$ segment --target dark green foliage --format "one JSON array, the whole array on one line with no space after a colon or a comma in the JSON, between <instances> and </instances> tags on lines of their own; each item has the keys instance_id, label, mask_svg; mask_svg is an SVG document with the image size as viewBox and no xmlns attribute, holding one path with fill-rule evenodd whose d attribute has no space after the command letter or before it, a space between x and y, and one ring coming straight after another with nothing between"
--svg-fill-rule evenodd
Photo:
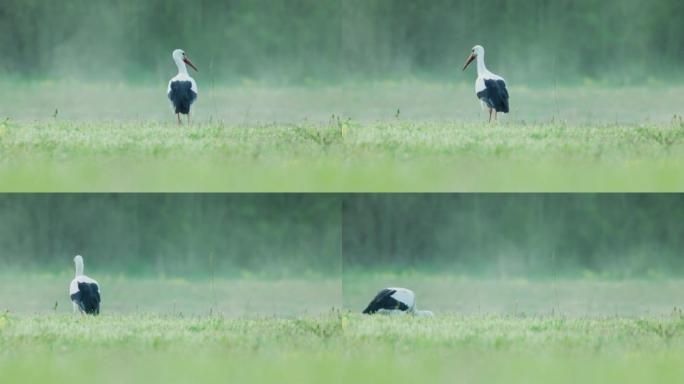
<instances>
[{"instance_id":1,"label":"dark green foliage","mask_svg":"<svg viewBox=\"0 0 684 384\"><path fill-rule=\"evenodd\" d=\"M4 0L0 9L0 73L24 77L72 77L111 80L166 80L174 70L169 56L172 49L183 46L197 63L205 81L237 82L246 80L273 83L327 83L409 77L437 79L460 79L460 67L472 46L478 42L487 48L490 67L519 83L540 84L581 82L589 79L612 85L679 80L684 56L684 40L680 25L684 15L684 3L674 0L428 0L203 0L190 2L178 0L121 1L89 0Z\"/></svg>"},{"instance_id":2,"label":"dark green foliage","mask_svg":"<svg viewBox=\"0 0 684 384\"><path fill-rule=\"evenodd\" d=\"M684 272L684 195L593 195L548 194L544 195L455 194L451 195L358 195L344 199L343 220L343 242L344 268L379 266L396 271L409 268L430 270L441 267L452 273L468 274L473 272L506 276L566 276L586 272L617 276L675 275Z\"/></svg>"},{"instance_id":3,"label":"dark green foliage","mask_svg":"<svg viewBox=\"0 0 684 384\"><path fill-rule=\"evenodd\" d=\"M394 194L325 195L238 194L234 195L194 194L185 195L107 194L0 195L0 266L63 270L70 270L72 256L79 253L86 257L88 268L108 273L188 275L217 271L224 275L243 274L301 276L311 272L336 276L342 266L349 271L365 269L400 272L412 269L463 274L507 276L566 276L588 274L641 277L675 275L684 273L684 195L636 194L579 195L565 194L492 194L400 195Z\"/></svg>"},{"instance_id":4,"label":"dark green foliage","mask_svg":"<svg viewBox=\"0 0 684 384\"><path fill-rule=\"evenodd\" d=\"M0 47L3 51L0 71L31 76L70 76L122 80L166 79L175 71L170 52L177 47L185 49L198 66L204 79L257 79L274 82L298 82L313 78L321 79L335 74L340 35L338 2L314 0L261 0L201 1L161 0L141 1L69 0L54 2L43 0L6 0L0 10Z\"/></svg>"},{"instance_id":5,"label":"dark green foliage","mask_svg":"<svg viewBox=\"0 0 684 384\"><path fill-rule=\"evenodd\" d=\"M108 273L144 274L148 273L189 275L214 271L227 275L244 273L301 276L309 272L336 272L340 266L339 244L339 200L333 196L293 195L157 194L54 194L40 195L26 194L0 195L0 265L12 267L26 266L44 269L62 270L71 269L74 254L82 254L86 260L86 269Z\"/></svg>"}]
</instances>

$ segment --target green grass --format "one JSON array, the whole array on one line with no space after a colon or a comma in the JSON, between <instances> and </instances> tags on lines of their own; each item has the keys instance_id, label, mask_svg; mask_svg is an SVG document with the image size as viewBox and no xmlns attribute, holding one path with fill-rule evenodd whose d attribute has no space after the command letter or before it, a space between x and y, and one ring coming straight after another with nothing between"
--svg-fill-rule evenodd
<instances>
[{"instance_id":1,"label":"green grass","mask_svg":"<svg viewBox=\"0 0 684 384\"><path fill-rule=\"evenodd\" d=\"M411 84L313 89L229 89L207 90L191 127L176 127L165 99L156 90L92 85L75 90L75 98L66 97L61 88L48 86L19 87L14 99L2 100L12 113L0 125L0 191L363 191L683 191L684 179L680 167L684 158L684 124L679 117L684 111L675 101L684 98L684 89L591 89L538 90L514 89L514 111L509 118L497 125L482 124L484 118L468 87ZM116 101L127 96L136 102L118 106ZM55 119L50 117L56 108L60 111Z\"/></svg>"},{"instance_id":2,"label":"green grass","mask_svg":"<svg viewBox=\"0 0 684 384\"><path fill-rule=\"evenodd\" d=\"M684 189L684 175L679 171L684 159L684 124L633 126L570 126L555 124L525 126L518 124L487 126L482 124L401 122L360 124L351 122L335 122L327 125L245 126L198 125L188 128L156 123L20 123L6 122L0 126L0 191L232 191L477 191L675 191Z\"/></svg>"},{"instance_id":3,"label":"green grass","mask_svg":"<svg viewBox=\"0 0 684 384\"><path fill-rule=\"evenodd\" d=\"M413 383L417 382L510 383L605 383L678 382L684 379L684 315L680 309L683 281L605 281L563 280L550 282L518 280L476 280L434 275L347 275L340 279L233 280L131 279L102 276L103 314L96 318L69 314L66 289L67 276L37 275L3 275L0 284L0 314L0 382L169 382L247 382L314 383L326 382ZM432 319L400 316L365 316L357 313L381 285L406 285L417 291L419 307L433 309L438 315ZM51 306L55 300L61 303L55 311Z\"/></svg>"},{"instance_id":4,"label":"green grass","mask_svg":"<svg viewBox=\"0 0 684 384\"><path fill-rule=\"evenodd\" d=\"M531 381L555 383L652 382L677 382L684 378L681 360L684 356L684 319L679 312L669 316L633 319L611 318L568 319L561 317L445 316L429 319L402 317L368 317L361 315L335 312L321 317L230 319L215 316L186 318L149 315L104 315L97 318L84 318L61 315L0 317L0 371L5 382L139 382L152 380L158 382L224 382L228 381L277 382L402 382L526 383Z\"/></svg>"},{"instance_id":5,"label":"green grass","mask_svg":"<svg viewBox=\"0 0 684 384\"><path fill-rule=\"evenodd\" d=\"M329 312L332 307L341 308L341 281L337 278L302 277L296 278L268 279L261 278L211 279L204 277L191 280L180 278L130 278L123 276L104 276L96 271L91 271L102 287L103 313L126 314L150 313L164 315L200 316L213 313L231 317L322 315ZM0 313L5 312L24 315L37 314L69 314L73 310L68 294L68 284L74 276L67 274L56 275L16 274L2 273L0 277ZM28 291L27 284L31 287Z\"/></svg>"}]
</instances>

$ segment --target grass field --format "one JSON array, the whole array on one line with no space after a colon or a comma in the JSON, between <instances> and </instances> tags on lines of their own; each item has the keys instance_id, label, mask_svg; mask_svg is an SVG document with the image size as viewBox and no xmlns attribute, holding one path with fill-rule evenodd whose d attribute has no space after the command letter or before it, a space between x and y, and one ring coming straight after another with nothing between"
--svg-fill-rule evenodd
<instances>
[{"instance_id":1,"label":"grass field","mask_svg":"<svg viewBox=\"0 0 684 384\"><path fill-rule=\"evenodd\" d=\"M213 313L231 317L323 315L333 308L342 308L341 283L339 279L308 278L276 279L217 279L213 281L207 278L192 280L173 278L156 279L144 278L133 279L120 276L103 276L97 279L102 286L103 312L121 314L134 314L147 313L161 315L201 316ZM2 274L0 286L0 311L26 315L35 314L68 314L72 312L72 306L68 296L68 284L73 277L68 275L18 275ZM26 284L30 284L31 289L26 291Z\"/></svg>"},{"instance_id":2,"label":"grass field","mask_svg":"<svg viewBox=\"0 0 684 384\"><path fill-rule=\"evenodd\" d=\"M103 315L97 318L75 318L64 315L27 316L0 315L0 374L5 382L140 382L152 380L159 382L329 382L400 382L529 383L679 382L684 378L681 360L684 356L684 317L678 312L666 317L630 318L603 317L599 318L567 319L563 317L477 316L444 315L436 318L374 317L336 312L318 317L231 319L220 317L167 317L155 315Z\"/></svg>"},{"instance_id":3,"label":"grass field","mask_svg":"<svg viewBox=\"0 0 684 384\"><path fill-rule=\"evenodd\" d=\"M203 280L101 278L104 302L102 315L95 318L69 315L63 276L30 275L3 277L0 298L4 312L0 317L0 377L2 382L201 382L290 382L294 383L399 382L530 383L678 382L684 379L684 315L681 311L683 281L486 281L434 276L347 276L342 283L315 279L291 280L217 280L213 285L217 298L204 294L210 283ZM435 318L364 316L357 313L381 283L409 284L419 294L419 306L435 310ZM55 299L63 303L55 310L49 306ZM19 282L36 290L17 288Z\"/></svg>"},{"instance_id":4,"label":"grass field","mask_svg":"<svg viewBox=\"0 0 684 384\"><path fill-rule=\"evenodd\" d=\"M535 90L513 88L513 113L497 125L483 124L484 116L469 87L409 84L330 88L267 89L256 87L207 90L198 103L193 126L177 127L162 92L156 89L87 85L65 94L63 85L17 86L16 92L1 96L0 130L0 191L415 191L676 191L684 189L684 177L679 171L684 155L684 108L677 101L684 98L684 88L587 89Z\"/></svg>"}]
</instances>

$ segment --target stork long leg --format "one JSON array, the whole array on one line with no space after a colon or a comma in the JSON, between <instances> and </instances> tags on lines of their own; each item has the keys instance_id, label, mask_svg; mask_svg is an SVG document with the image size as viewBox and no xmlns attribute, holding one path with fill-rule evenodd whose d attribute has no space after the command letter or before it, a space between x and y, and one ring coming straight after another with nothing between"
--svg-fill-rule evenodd
<instances>
[{"instance_id":1,"label":"stork long leg","mask_svg":"<svg viewBox=\"0 0 684 384\"><path fill-rule=\"evenodd\" d=\"M489 108L489 123L491 123L492 119L492 112L493 112L492 108Z\"/></svg>"},{"instance_id":2,"label":"stork long leg","mask_svg":"<svg viewBox=\"0 0 684 384\"><path fill-rule=\"evenodd\" d=\"M495 122L498 122L498 111L495 110L494 113L494 118Z\"/></svg>"},{"instance_id":3,"label":"stork long leg","mask_svg":"<svg viewBox=\"0 0 684 384\"><path fill-rule=\"evenodd\" d=\"M181 125L181 120L180 115L179 113L175 114L177 115L178 125Z\"/></svg>"}]
</instances>

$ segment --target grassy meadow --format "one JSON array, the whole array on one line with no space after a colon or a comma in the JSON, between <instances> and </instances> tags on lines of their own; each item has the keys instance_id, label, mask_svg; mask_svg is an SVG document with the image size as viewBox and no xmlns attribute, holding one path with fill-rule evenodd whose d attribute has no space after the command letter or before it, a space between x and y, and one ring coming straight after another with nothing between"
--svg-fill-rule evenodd
<instances>
[{"instance_id":1,"label":"grassy meadow","mask_svg":"<svg viewBox=\"0 0 684 384\"><path fill-rule=\"evenodd\" d=\"M5 382L141 382L150 380L177 383L192 381L211 382L239 381L272 382L414 382L523 383L527 382L572 383L680 381L684 376L680 362L684 355L684 316L680 309L682 281L561 281L557 282L483 281L434 276L400 277L355 275L344 279L343 289L324 281L278 281L254 283L248 280L216 281L218 304L198 292L207 287L207 281L102 279L104 307L101 317L72 316L61 304L56 311L46 305L54 299L65 302L66 292L62 276L31 275L3 279L0 301L7 311L0 315L0 374ZM435 318L364 316L358 313L380 283L391 281L415 285L421 307L435 309ZM35 293L10 287L20 280L36 286L48 309L26 304ZM249 296L256 311L250 315L239 309ZM172 308L172 302L182 294L189 298ZM340 288L344 292L343 307L331 304L341 299ZM282 310L283 300L294 310ZM299 303L295 297L307 298Z\"/></svg>"},{"instance_id":2,"label":"grassy meadow","mask_svg":"<svg viewBox=\"0 0 684 384\"><path fill-rule=\"evenodd\" d=\"M679 165L684 158L684 124L681 119L684 88L642 88L612 89L596 87L535 90L511 87L513 111L497 124L487 124L470 86L408 83L359 86L268 88L256 86L206 89L198 101L192 126L177 127L162 89L85 85L65 93L70 84L14 85L18 89L0 97L0 191L351 191L677 191L684 187Z\"/></svg>"},{"instance_id":3,"label":"grassy meadow","mask_svg":"<svg viewBox=\"0 0 684 384\"><path fill-rule=\"evenodd\" d=\"M0 369L5 380L29 380L33 382L141 382L149 380L177 383L192 381L211 382L239 381L300 383L331 382L417 382L522 383L540 381L552 383L607 382L639 383L647 381L678 382L684 375L680 362L684 354L684 320L680 314L659 318L622 319L618 318L583 319L506 317L473 317L447 316L430 319L379 317L335 313L320 317L233 319L218 317L188 318L133 315L124 316L106 315L96 318L73 318L61 315L18 317L6 315L0 317L2 347Z\"/></svg>"}]
</instances>

